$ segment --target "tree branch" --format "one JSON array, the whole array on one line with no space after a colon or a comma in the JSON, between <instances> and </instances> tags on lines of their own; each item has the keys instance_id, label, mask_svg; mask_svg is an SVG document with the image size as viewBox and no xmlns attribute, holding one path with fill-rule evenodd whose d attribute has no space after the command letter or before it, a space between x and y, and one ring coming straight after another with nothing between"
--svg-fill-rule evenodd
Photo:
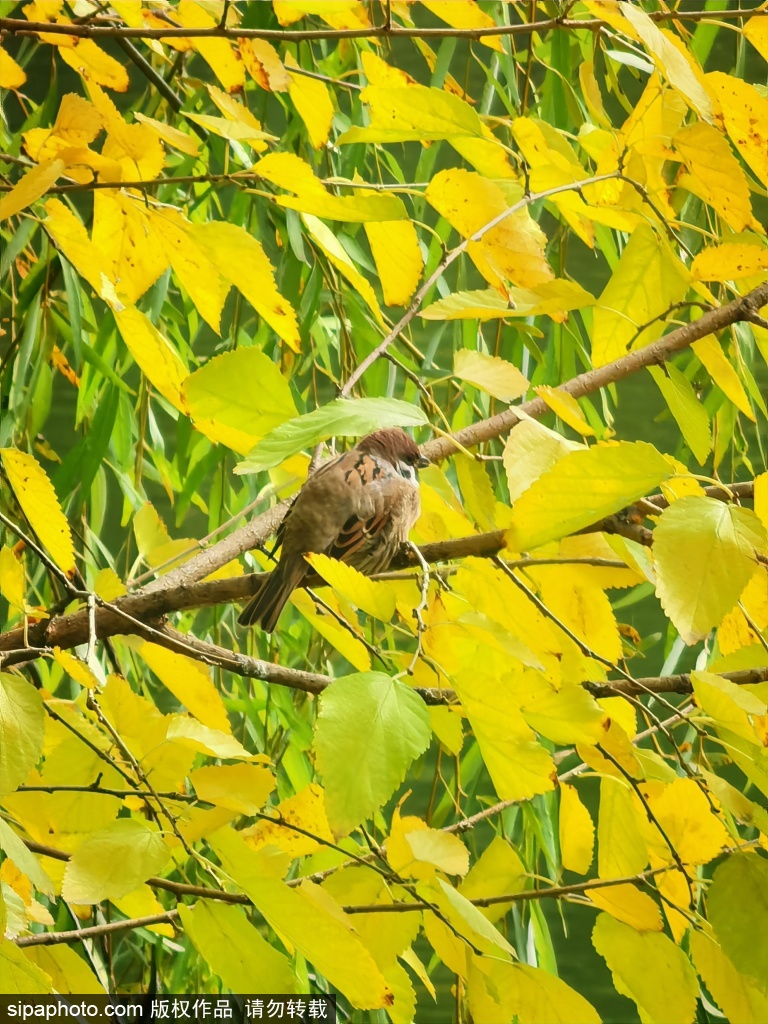
<instances>
[{"instance_id":1,"label":"tree branch","mask_svg":"<svg viewBox=\"0 0 768 1024\"><path fill-rule=\"evenodd\" d=\"M633 351L599 368L586 371L557 388L578 399L616 382L646 367L662 364L673 355L706 336L717 332L739 321L744 321L768 303L768 283L763 283L751 291L727 304L705 313L698 319L680 327L655 342ZM538 398L457 431L453 437L437 437L422 446L422 452L433 461L440 461L455 453L461 446L470 448L486 441L494 439L507 432L519 422L518 410L528 417L539 418L550 410L545 402Z\"/></svg>"},{"instance_id":2,"label":"tree branch","mask_svg":"<svg viewBox=\"0 0 768 1024\"><path fill-rule=\"evenodd\" d=\"M374 26L357 29L312 29L288 31L276 29L254 29L218 25L210 27L180 27L156 28L106 25L102 23L59 23L0 18L0 31L19 36L36 35L41 33L93 39L157 39L161 41L173 38L265 39L274 42L384 38L463 38L473 40L485 37L527 35L558 29L598 31L608 26L608 22L598 19L550 18L532 22L469 28L456 28L449 26L424 27L391 25ZM655 21L674 19L695 22L757 17L768 13L765 9L702 10L686 12L646 12Z\"/></svg>"}]
</instances>

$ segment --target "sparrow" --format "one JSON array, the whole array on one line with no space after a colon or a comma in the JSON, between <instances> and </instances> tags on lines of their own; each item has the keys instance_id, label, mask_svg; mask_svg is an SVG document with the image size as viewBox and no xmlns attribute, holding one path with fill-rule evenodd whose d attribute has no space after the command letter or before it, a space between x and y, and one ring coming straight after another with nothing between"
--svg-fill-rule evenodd
<instances>
[{"instance_id":1,"label":"sparrow","mask_svg":"<svg viewBox=\"0 0 768 1024\"><path fill-rule=\"evenodd\" d=\"M399 428L379 430L366 436L350 451L323 464L303 485L284 518L277 536L277 544L282 546L280 561L260 590L240 615L238 622L242 627L260 623L266 633L274 630L281 611L291 594L310 571L304 556L310 553L321 553L340 560L369 575L384 571L407 538L420 513L420 505L417 470L430 465L411 437Z\"/></svg>"}]
</instances>

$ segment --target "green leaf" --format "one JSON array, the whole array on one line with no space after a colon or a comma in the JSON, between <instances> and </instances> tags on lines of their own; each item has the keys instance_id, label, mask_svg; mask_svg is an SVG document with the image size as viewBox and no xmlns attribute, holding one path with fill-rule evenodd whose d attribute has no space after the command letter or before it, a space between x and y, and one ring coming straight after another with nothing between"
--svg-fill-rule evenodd
<instances>
[{"instance_id":1,"label":"green leaf","mask_svg":"<svg viewBox=\"0 0 768 1024\"><path fill-rule=\"evenodd\" d=\"M650 367L649 369L683 435L685 440L699 464L703 465L712 448L712 433L707 410L697 397L693 387L683 373L673 364L669 363L662 367Z\"/></svg>"},{"instance_id":2,"label":"green leaf","mask_svg":"<svg viewBox=\"0 0 768 1024\"><path fill-rule=\"evenodd\" d=\"M171 855L160 832L154 831L137 819L123 817L105 828L91 834L78 846L67 865L62 886L62 895L67 901L83 904L94 904L106 899L116 899L133 891L147 879L161 871Z\"/></svg>"},{"instance_id":3,"label":"green leaf","mask_svg":"<svg viewBox=\"0 0 768 1024\"><path fill-rule=\"evenodd\" d=\"M568 453L529 487L517 500L508 537L509 546L520 551L533 549L551 540L562 538L615 512L650 492L674 473L672 465L650 443L639 442L622 442L609 446L597 446Z\"/></svg>"},{"instance_id":4,"label":"green leaf","mask_svg":"<svg viewBox=\"0 0 768 1024\"><path fill-rule=\"evenodd\" d=\"M257 347L248 347L226 352L214 357L184 380L181 389L183 403L196 428L212 441L222 443L241 454L249 452L260 438L297 414L288 381L274 362Z\"/></svg>"},{"instance_id":5,"label":"green leaf","mask_svg":"<svg viewBox=\"0 0 768 1024\"><path fill-rule=\"evenodd\" d=\"M403 780L410 763L428 748L431 736L428 712L421 698L409 687L381 673L369 672L338 678L319 698L320 707L314 742L318 767L323 776L328 817L334 831L346 833L371 816L386 802Z\"/></svg>"},{"instance_id":6,"label":"green leaf","mask_svg":"<svg viewBox=\"0 0 768 1024\"><path fill-rule=\"evenodd\" d=\"M235 466L236 473L252 473L271 468L301 450L312 446L333 436L359 436L384 427L423 425L428 420L419 407L397 399L381 398L363 398L354 400L338 399L305 415L292 419L273 430L257 444L247 459Z\"/></svg>"},{"instance_id":7,"label":"green leaf","mask_svg":"<svg viewBox=\"0 0 768 1024\"><path fill-rule=\"evenodd\" d=\"M600 913L592 933L593 945L611 970L617 991L636 1002L643 1024L690 1024L694 1021L698 991L696 975L690 962L682 950L665 935L654 931L638 932L607 914Z\"/></svg>"},{"instance_id":8,"label":"green leaf","mask_svg":"<svg viewBox=\"0 0 768 1024\"><path fill-rule=\"evenodd\" d=\"M765 553L768 548L768 539L765 528L753 511L703 496L686 496L673 503L661 516L654 532L653 556L657 572L657 593L664 609L686 643L691 644L703 639L735 605L756 568L755 551Z\"/></svg>"},{"instance_id":9,"label":"green leaf","mask_svg":"<svg viewBox=\"0 0 768 1024\"><path fill-rule=\"evenodd\" d=\"M0 796L13 792L26 778L41 757L44 735L44 716L43 703L39 692L23 678L9 673L0 673Z\"/></svg>"},{"instance_id":10,"label":"green leaf","mask_svg":"<svg viewBox=\"0 0 768 1024\"><path fill-rule=\"evenodd\" d=\"M726 955L738 970L749 977L761 992L768 994L768 860L755 853L733 854L717 868L707 895L708 914L717 939Z\"/></svg>"}]
</instances>

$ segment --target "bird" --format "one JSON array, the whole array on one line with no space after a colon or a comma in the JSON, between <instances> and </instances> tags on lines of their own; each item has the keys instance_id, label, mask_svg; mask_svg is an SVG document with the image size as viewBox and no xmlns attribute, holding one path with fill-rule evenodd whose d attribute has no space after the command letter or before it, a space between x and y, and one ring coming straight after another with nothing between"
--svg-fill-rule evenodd
<instances>
[{"instance_id":1,"label":"bird","mask_svg":"<svg viewBox=\"0 0 768 1024\"><path fill-rule=\"evenodd\" d=\"M265 583L239 616L238 623L246 627L259 623L266 633L273 632L285 603L310 570L304 556L310 553L321 553L345 562L366 575L384 571L408 536L420 513L418 470L430 465L412 438L401 428L378 429L364 437L349 451L324 463L303 485L284 518L277 536L277 545L282 547L280 560Z\"/></svg>"}]
</instances>

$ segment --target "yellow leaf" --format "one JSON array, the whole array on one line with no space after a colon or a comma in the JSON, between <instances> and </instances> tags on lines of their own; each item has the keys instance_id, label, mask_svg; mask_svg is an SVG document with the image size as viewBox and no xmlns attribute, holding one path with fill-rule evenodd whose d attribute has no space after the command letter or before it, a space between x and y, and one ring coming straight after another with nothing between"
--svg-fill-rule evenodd
<instances>
[{"instance_id":1,"label":"yellow leaf","mask_svg":"<svg viewBox=\"0 0 768 1024\"><path fill-rule=\"evenodd\" d=\"M371 666L370 655L363 642L326 613L320 614L308 594L303 591L295 590L291 596L290 603L307 619L311 626L345 657L355 669L362 672L368 671Z\"/></svg>"},{"instance_id":2,"label":"yellow leaf","mask_svg":"<svg viewBox=\"0 0 768 1024\"><path fill-rule=\"evenodd\" d=\"M698 991L696 975L685 953L666 936L654 931L639 932L606 914L600 914L593 930L593 944L610 968L617 991L635 1001L643 1024L667 1024L670 1020L680 1024L694 1024Z\"/></svg>"},{"instance_id":3,"label":"yellow leaf","mask_svg":"<svg viewBox=\"0 0 768 1024\"><path fill-rule=\"evenodd\" d=\"M546 385L539 385L534 388L535 393L541 398L557 416L583 436L595 436L595 431L587 421L577 400L571 395L559 389Z\"/></svg>"},{"instance_id":4,"label":"yellow leaf","mask_svg":"<svg viewBox=\"0 0 768 1024\"><path fill-rule=\"evenodd\" d=\"M183 381L187 376L187 370L178 353L143 312L134 307L128 307L114 312L115 320L123 340L142 372L158 392L180 411L184 412L184 407L181 389Z\"/></svg>"},{"instance_id":5,"label":"yellow leaf","mask_svg":"<svg viewBox=\"0 0 768 1024\"><path fill-rule=\"evenodd\" d=\"M498 178L515 177L507 157L499 142L468 103L458 96L441 89L392 81L391 76L373 73L374 83L367 86L360 95L369 106L370 124L366 127L351 127L338 138L339 145L357 142L387 142L418 141L425 142L445 139L470 163L482 174ZM366 67L371 70L370 61Z\"/></svg>"},{"instance_id":6,"label":"yellow leaf","mask_svg":"<svg viewBox=\"0 0 768 1024\"><path fill-rule=\"evenodd\" d=\"M725 281L758 274L768 269L768 247L759 244L751 245L736 243L725 243L720 245L702 249L695 257L691 267L693 279L699 281Z\"/></svg>"},{"instance_id":7,"label":"yellow leaf","mask_svg":"<svg viewBox=\"0 0 768 1024\"><path fill-rule=\"evenodd\" d=\"M241 38L238 42L240 54L246 69L253 79L263 88L269 91L287 91L290 84L290 78L283 65L275 48L266 40L261 39Z\"/></svg>"},{"instance_id":8,"label":"yellow leaf","mask_svg":"<svg viewBox=\"0 0 768 1024\"><path fill-rule=\"evenodd\" d=\"M83 957L79 956L70 946L61 944L48 946L42 945L28 947L24 949L25 956L31 963L50 977L57 994L105 994L105 990ZM170 926L166 926L172 937L174 931ZM159 903L157 913L164 910Z\"/></svg>"},{"instance_id":9,"label":"yellow leaf","mask_svg":"<svg viewBox=\"0 0 768 1024\"><path fill-rule=\"evenodd\" d=\"M103 156L119 164L122 180L142 180L155 178L163 168L165 160L164 151L155 131L147 124L128 124L112 101L92 79L87 87L91 101L103 119L108 135L102 150Z\"/></svg>"},{"instance_id":10,"label":"yellow leaf","mask_svg":"<svg viewBox=\"0 0 768 1024\"><path fill-rule=\"evenodd\" d=\"M629 703L619 696L598 699L598 703L609 716L612 721L617 723L629 739L634 738L637 732L637 710Z\"/></svg>"},{"instance_id":11,"label":"yellow leaf","mask_svg":"<svg viewBox=\"0 0 768 1024\"><path fill-rule=\"evenodd\" d=\"M61 100L55 123L51 129L39 128L24 132L25 147L30 157L38 162L58 156L62 150L86 147L99 134L103 126L103 119L92 104L80 96L71 93L63 96Z\"/></svg>"},{"instance_id":12,"label":"yellow leaf","mask_svg":"<svg viewBox=\"0 0 768 1024\"><path fill-rule=\"evenodd\" d=\"M703 83L701 70L691 53L682 46L676 44L680 41L669 32L659 28L653 20L636 4L621 1L619 6L623 14L633 27L660 70L703 120L711 122L714 116L711 102Z\"/></svg>"},{"instance_id":13,"label":"yellow leaf","mask_svg":"<svg viewBox=\"0 0 768 1024\"><path fill-rule=\"evenodd\" d=\"M168 739L190 749L223 759L232 759L253 760L257 755L250 754L230 733L207 727L195 719L179 714L168 716L169 722L166 735Z\"/></svg>"},{"instance_id":14,"label":"yellow leaf","mask_svg":"<svg viewBox=\"0 0 768 1024\"><path fill-rule=\"evenodd\" d=\"M220 137L237 142L246 142L257 152L261 152L266 148L266 141L275 141L275 137L252 125L225 117L191 112L186 112L185 117L209 131Z\"/></svg>"},{"instance_id":15,"label":"yellow leaf","mask_svg":"<svg viewBox=\"0 0 768 1024\"><path fill-rule=\"evenodd\" d=\"M319 17L336 29L357 29L371 27L366 8L360 5L359 0L275 0L273 5L275 14L280 24L284 26L289 25L304 17Z\"/></svg>"},{"instance_id":16,"label":"yellow leaf","mask_svg":"<svg viewBox=\"0 0 768 1024\"><path fill-rule=\"evenodd\" d=\"M74 574L75 564L74 548L69 525L60 505L51 481L34 456L15 448L0 449L0 455L9 482L27 520L38 539L58 567L70 577Z\"/></svg>"},{"instance_id":17,"label":"yellow leaf","mask_svg":"<svg viewBox=\"0 0 768 1024\"><path fill-rule=\"evenodd\" d=\"M725 355L715 335L708 335L692 344L692 348L696 356L702 363L714 382L723 392L730 401L751 420L755 421L748 396L735 369ZM765 254L768 258L768 249Z\"/></svg>"},{"instance_id":18,"label":"yellow leaf","mask_svg":"<svg viewBox=\"0 0 768 1024\"><path fill-rule=\"evenodd\" d=\"M637 931L661 931L663 927L661 916L657 905L649 894L642 892L632 884L623 884L601 889L597 888L589 891L589 898L594 905L607 912L615 919L629 925Z\"/></svg>"},{"instance_id":19,"label":"yellow leaf","mask_svg":"<svg viewBox=\"0 0 768 1024\"><path fill-rule=\"evenodd\" d=\"M181 745L168 740L167 735L171 719L161 714L151 702L133 692L125 679L117 676L110 676L100 698L101 710L141 763L143 770L158 790L178 790L188 773L194 758L194 752L190 747Z\"/></svg>"},{"instance_id":20,"label":"yellow leaf","mask_svg":"<svg viewBox=\"0 0 768 1024\"><path fill-rule=\"evenodd\" d=\"M0 593L12 608L19 612L23 613L25 609L24 595L25 591L25 574L22 562L16 556L11 548L3 546L0 550Z\"/></svg>"},{"instance_id":21,"label":"yellow leaf","mask_svg":"<svg viewBox=\"0 0 768 1024\"><path fill-rule=\"evenodd\" d=\"M58 51L60 58L81 75L88 82L93 82L120 92L127 92L130 82L126 69L116 60L99 47L93 40L86 38L79 38L74 47L59 46Z\"/></svg>"},{"instance_id":22,"label":"yellow leaf","mask_svg":"<svg viewBox=\"0 0 768 1024\"><path fill-rule=\"evenodd\" d=\"M453 27L458 28L476 29L486 27L492 27L496 24L493 18L479 7L475 0L466 0L462 3L456 3L451 0L422 0L422 5L438 18ZM504 53L502 40L497 36L480 37L478 41L490 48Z\"/></svg>"},{"instance_id":23,"label":"yellow leaf","mask_svg":"<svg viewBox=\"0 0 768 1024\"><path fill-rule=\"evenodd\" d=\"M652 491L663 480L672 475L672 467L654 447L644 442L619 442L569 452L529 487L516 501L508 543L517 551L528 550L564 536L602 519Z\"/></svg>"},{"instance_id":24,"label":"yellow leaf","mask_svg":"<svg viewBox=\"0 0 768 1024\"><path fill-rule=\"evenodd\" d=\"M53 647L53 658L64 670L66 674L80 685L89 690L99 689L100 684L99 680L90 668L87 663L74 656L69 652L58 647Z\"/></svg>"},{"instance_id":25,"label":"yellow leaf","mask_svg":"<svg viewBox=\"0 0 768 1024\"><path fill-rule=\"evenodd\" d=\"M572 571L590 584L599 586L603 590L610 588L624 588L644 582L646 578L639 570L637 563L630 556L626 548L614 548L611 543L615 538L610 535L591 533L575 535L561 540L559 553L562 558L603 559L626 562L626 568L591 565L586 564L570 567ZM619 700L620 706L633 714L631 707L627 702Z\"/></svg>"},{"instance_id":26,"label":"yellow leaf","mask_svg":"<svg viewBox=\"0 0 768 1024\"><path fill-rule=\"evenodd\" d=\"M522 720L517 709L511 705L498 681L475 668L453 678L455 687L480 748L484 762L499 798L503 800L526 800L537 794L547 792L553 788L554 764L549 753L536 740L534 734ZM476 657L481 658L481 650L478 645Z\"/></svg>"},{"instance_id":27,"label":"yellow leaf","mask_svg":"<svg viewBox=\"0 0 768 1024\"><path fill-rule=\"evenodd\" d=\"M678 870L670 870L656 878L656 886L662 903L662 907L674 941L679 945L690 926L691 908L691 898L686 877Z\"/></svg>"},{"instance_id":28,"label":"yellow leaf","mask_svg":"<svg viewBox=\"0 0 768 1024\"><path fill-rule=\"evenodd\" d=\"M170 851L159 832L135 818L122 818L86 837L73 853L66 867L62 889L63 898L73 903L94 904L113 897L121 897L131 892L148 878L160 873L170 857Z\"/></svg>"},{"instance_id":29,"label":"yellow leaf","mask_svg":"<svg viewBox=\"0 0 768 1024\"><path fill-rule=\"evenodd\" d=\"M365 222L365 230L382 286L384 302L388 305L406 305L415 291L421 277L423 266L423 260L415 227L411 221Z\"/></svg>"},{"instance_id":30,"label":"yellow leaf","mask_svg":"<svg viewBox=\"0 0 768 1024\"><path fill-rule=\"evenodd\" d=\"M331 193L314 173L308 163L294 154L288 153L271 153L261 159L255 169L261 177L295 194L295 198L281 195L276 196L276 201L282 206L329 220L356 222L393 222L401 220L407 221L407 213L404 203L398 196L388 192L361 193L357 191L354 195L344 196ZM349 184L346 179L335 179L339 185Z\"/></svg>"},{"instance_id":31,"label":"yellow leaf","mask_svg":"<svg viewBox=\"0 0 768 1024\"><path fill-rule=\"evenodd\" d=\"M111 900L127 919L165 913L165 909L157 898L149 885L143 884L128 895ZM173 939L176 933L172 924L164 923L159 923L147 926L148 930L160 935ZM79 988L72 991L81 991Z\"/></svg>"},{"instance_id":32,"label":"yellow leaf","mask_svg":"<svg viewBox=\"0 0 768 1024\"><path fill-rule=\"evenodd\" d=\"M705 85L719 102L726 131L736 149L764 185L768 185L768 99L754 85L721 72L715 71L704 76Z\"/></svg>"},{"instance_id":33,"label":"yellow leaf","mask_svg":"<svg viewBox=\"0 0 768 1024\"><path fill-rule=\"evenodd\" d=\"M200 148L200 142L191 135L163 122L150 117L136 110L135 116L138 121L151 127L163 141L174 148L191 156L197 156Z\"/></svg>"},{"instance_id":34,"label":"yellow leaf","mask_svg":"<svg viewBox=\"0 0 768 1024\"><path fill-rule=\"evenodd\" d=\"M633 232L616 269L602 293L594 310L592 349L593 365L601 366L623 355L628 347L639 348L655 340L662 334L665 326L663 317L652 324L648 322L660 316L685 296L690 280L690 273L649 225L641 223ZM650 325L641 331L644 324Z\"/></svg>"},{"instance_id":35,"label":"yellow leaf","mask_svg":"<svg viewBox=\"0 0 768 1024\"><path fill-rule=\"evenodd\" d=\"M515 502L531 485L568 453L584 447L565 438L534 420L525 419L515 425L506 442L503 454L503 463L506 471L511 504Z\"/></svg>"},{"instance_id":36,"label":"yellow leaf","mask_svg":"<svg viewBox=\"0 0 768 1024\"><path fill-rule=\"evenodd\" d=\"M95 577L93 585L94 592L104 601L112 601L119 597L124 596L127 592L124 584L117 575L113 569L107 567L98 571Z\"/></svg>"},{"instance_id":37,"label":"yellow leaf","mask_svg":"<svg viewBox=\"0 0 768 1024\"><path fill-rule=\"evenodd\" d=\"M189 777L199 799L249 816L261 810L271 792L275 786L275 777L269 769L260 765L239 764L237 765L219 765L207 766L193 770Z\"/></svg>"},{"instance_id":38,"label":"yellow leaf","mask_svg":"<svg viewBox=\"0 0 768 1024\"><path fill-rule=\"evenodd\" d=\"M12 90L18 89L26 82L27 78L26 74L22 67L0 46L0 88Z\"/></svg>"},{"instance_id":39,"label":"yellow leaf","mask_svg":"<svg viewBox=\"0 0 768 1024\"><path fill-rule=\"evenodd\" d=\"M275 821L260 820L250 828L241 833L251 848L257 851L265 846L275 845L293 858L312 854L322 847L318 840L335 841L328 821L323 789L315 782L305 787L296 794L281 801L274 810ZM291 824L297 826L301 831L291 828Z\"/></svg>"},{"instance_id":40,"label":"yellow leaf","mask_svg":"<svg viewBox=\"0 0 768 1024\"><path fill-rule=\"evenodd\" d=\"M558 977L544 969L518 963L510 963L471 956L467 993L473 1019L484 1024L507 1024L510 1020L536 1024L599 1024L600 1017L588 1001Z\"/></svg>"},{"instance_id":41,"label":"yellow leaf","mask_svg":"<svg viewBox=\"0 0 768 1024\"><path fill-rule=\"evenodd\" d=\"M31 996L38 994L53 992L52 982L49 974L30 961L26 955L26 951L19 947L12 941L0 938L0 990L3 994Z\"/></svg>"},{"instance_id":42,"label":"yellow leaf","mask_svg":"<svg viewBox=\"0 0 768 1024\"><path fill-rule=\"evenodd\" d=\"M44 224L46 230L51 236L57 247L61 249L68 260L83 278L89 282L97 294L101 295L105 281L109 283L102 269L106 259L93 244L80 220L59 199L50 199L45 203L46 217Z\"/></svg>"},{"instance_id":43,"label":"yellow leaf","mask_svg":"<svg viewBox=\"0 0 768 1024\"><path fill-rule=\"evenodd\" d=\"M722 821L712 810L707 794L694 778L677 778L673 783L649 782L641 783L641 790L654 816L664 829L666 835L684 863L694 865L708 863L720 855L732 842ZM646 834L649 849L653 856L661 862L672 863L673 857L668 845L655 826L649 823Z\"/></svg>"},{"instance_id":44,"label":"yellow leaf","mask_svg":"<svg viewBox=\"0 0 768 1024\"><path fill-rule=\"evenodd\" d=\"M133 305L167 269L168 259L152 234L142 201L110 190L98 190L94 194L92 241L99 257L99 273L115 283L115 292L126 305Z\"/></svg>"},{"instance_id":45,"label":"yellow leaf","mask_svg":"<svg viewBox=\"0 0 768 1024\"><path fill-rule=\"evenodd\" d=\"M292 306L277 290L272 266L263 250L260 242L239 225L222 221L210 221L202 224L190 225L188 229L189 236L220 274L236 287L256 311L293 350L299 352L300 340L296 314Z\"/></svg>"},{"instance_id":46,"label":"yellow leaf","mask_svg":"<svg viewBox=\"0 0 768 1024\"><path fill-rule=\"evenodd\" d=\"M184 707L206 726L227 733L232 731L221 696L212 681L209 667L194 659L149 642L144 642L138 650L141 658Z\"/></svg>"},{"instance_id":47,"label":"yellow leaf","mask_svg":"<svg viewBox=\"0 0 768 1024\"><path fill-rule=\"evenodd\" d=\"M417 883L417 892L424 898L437 907L456 933L469 941L475 948L500 960L509 962L516 955L513 948L499 930L464 896L455 888L442 879L435 877L429 880Z\"/></svg>"},{"instance_id":48,"label":"yellow leaf","mask_svg":"<svg viewBox=\"0 0 768 1024\"><path fill-rule=\"evenodd\" d=\"M611 123L604 109L602 97L598 83L594 73L594 63L590 60L579 62L579 80L582 95L593 121L602 128L611 129Z\"/></svg>"},{"instance_id":49,"label":"yellow leaf","mask_svg":"<svg viewBox=\"0 0 768 1024\"><path fill-rule=\"evenodd\" d=\"M357 570L351 566L322 554L308 554L305 559L312 567L332 588L367 614L388 623L394 614L395 608L395 593L384 583L370 580Z\"/></svg>"},{"instance_id":50,"label":"yellow leaf","mask_svg":"<svg viewBox=\"0 0 768 1024\"><path fill-rule=\"evenodd\" d=\"M464 737L461 711L452 707L428 707L431 727L435 735L443 747L453 755L457 757L463 747Z\"/></svg>"},{"instance_id":51,"label":"yellow leaf","mask_svg":"<svg viewBox=\"0 0 768 1024\"><path fill-rule=\"evenodd\" d=\"M193 47L209 65L224 88L229 92L235 92L245 86L245 72L243 64L228 40L202 37L194 37L190 40ZM202 28L215 29L217 23L211 15L206 12L204 5L190 0L181 0L173 13L179 25L189 28Z\"/></svg>"},{"instance_id":52,"label":"yellow leaf","mask_svg":"<svg viewBox=\"0 0 768 1024\"><path fill-rule=\"evenodd\" d=\"M64 161L57 158L28 170L11 190L0 199L0 220L4 220L20 212L47 192L64 171L66 165Z\"/></svg>"},{"instance_id":53,"label":"yellow leaf","mask_svg":"<svg viewBox=\"0 0 768 1024\"><path fill-rule=\"evenodd\" d=\"M193 236L191 223L176 210L164 207L148 210L148 216L152 232L158 239L172 265L175 274L188 293L200 314L215 332L219 333L220 316L230 285L223 273L223 268L216 265L197 243Z\"/></svg>"},{"instance_id":54,"label":"yellow leaf","mask_svg":"<svg viewBox=\"0 0 768 1024\"><path fill-rule=\"evenodd\" d=\"M292 70L300 67L290 54L286 54L285 63L289 77L288 91L291 99L307 129L311 144L316 150L324 147L328 141L334 115L334 108L330 92L324 82L306 76Z\"/></svg>"},{"instance_id":55,"label":"yellow leaf","mask_svg":"<svg viewBox=\"0 0 768 1024\"><path fill-rule=\"evenodd\" d=\"M598 743L602 737L605 714L588 692L578 685L567 685L558 690L551 690L543 696L538 696L529 703L524 703L522 707L523 716L528 724L537 732L558 744L577 743Z\"/></svg>"},{"instance_id":56,"label":"yellow leaf","mask_svg":"<svg viewBox=\"0 0 768 1024\"><path fill-rule=\"evenodd\" d=\"M387 860L394 871L403 876L424 879L433 877L436 869L452 875L465 875L469 867L469 855L465 846L457 836L429 827L419 818L411 816L401 817L397 810L393 816L391 831L386 844Z\"/></svg>"},{"instance_id":57,"label":"yellow leaf","mask_svg":"<svg viewBox=\"0 0 768 1024\"><path fill-rule=\"evenodd\" d=\"M593 861L595 830L590 813L581 801L575 788L571 785L563 784L559 787L560 799L559 824L559 840L563 868L583 875L587 874Z\"/></svg>"},{"instance_id":58,"label":"yellow leaf","mask_svg":"<svg viewBox=\"0 0 768 1024\"><path fill-rule=\"evenodd\" d=\"M617 878L640 873L648 865L648 853L644 837L644 811L640 802L624 780L611 777L600 779L600 804L598 822L598 878Z\"/></svg>"},{"instance_id":59,"label":"yellow leaf","mask_svg":"<svg viewBox=\"0 0 768 1024\"><path fill-rule=\"evenodd\" d=\"M319 887L305 881L300 887L290 888L281 881L267 876L263 864L266 851L255 852L249 849L244 840L230 829L224 829L209 840L224 868L241 886L273 930L290 943L356 1007L373 1009L386 1006L391 998L383 977L373 958L357 936L351 924L338 907Z\"/></svg>"},{"instance_id":60,"label":"yellow leaf","mask_svg":"<svg viewBox=\"0 0 768 1024\"><path fill-rule=\"evenodd\" d=\"M503 218L500 223L485 232L481 240L468 242L467 251L479 271L492 286L504 292L506 282L532 288L555 277L544 255L545 237L541 229L531 218L527 209L523 208ZM433 177L426 191L426 199L463 237L470 238L510 208L519 196L519 186L515 185L515 199L510 199L500 185L475 173L459 169L441 171Z\"/></svg>"},{"instance_id":61,"label":"yellow leaf","mask_svg":"<svg viewBox=\"0 0 768 1024\"><path fill-rule=\"evenodd\" d=\"M497 504L492 483L488 475L484 463L458 452L454 458L457 477L466 508L481 530L490 531L496 529L495 514Z\"/></svg>"},{"instance_id":62,"label":"yellow leaf","mask_svg":"<svg viewBox=\"0 0 768 1024\"><path fill-rule=\"evenodd\" d=\"M737 970L721 948L707 932L692 928L690 938L691 954L697 970L709 992L729 1020L742 1022L746 1024L761 1024L768 1019L768 996L760 991L745 974ZM755 17L754 21L765 21Z\"/></svg>"},{"instance_id":63,"label":"yellow leaf","mask_svg":"<svg viewBox=\"0 0 768 1024\"><path fill-rule=\"evenodd\" d=\"M180 918L186 934L202 957L206 960L214 974L220 978L225 986L235 992L249 991L291 993L297 991L298 981L287 957L267 941L256 926L248 918L243 908L201 899L193 906L180 906Z\"/></svg>"},{"instance_id":64,"label":"yellow leaf","mask_svg":"<svg viewBox=\"0 0 768 1024\"><path fill-rule=\"evenodd\" d=\"M672 142L691 173L679 176L677 184L698 196L715 209L718 214L737 232L753 227L762 233L763 229L753 216L748 184L742 168L721 132L711 125L700 122L683 127L676 134Z\"/></svg>"},{"instance_id":65,"label":"yellow leaf","mask_svg":"<svg viewBox=\"0 0 768 1024\"><path fill-rule=\"evenodd\" d=\"M654 533L653 556L657 572L657 593L664 609L688 645L704 638L735 605L756 568L755 552L766 553L768 546L765 527L751 510L729 505L709 497L682 497L663 512Z\"/></svg>"},{"instance_id":66,"label":"yellow leaf","mask_svg":"<svg viewBox=\"0 0 768 1024\"><path fill-rule=\"evenodd\" d=\"M525 866L516 851L508 841L497 834L473 865L459 887L460 894L470 901L509 893L517 893L525 888L527 877ZM501 903L478 909L489 921L496 922L508 912L509 905Z\"/></svg>"},{"instance_id":67,"label":"yellow leaf","mask_svg":"<svg viewBox=\"0 0 768 1024\"><path fill-rule=\"evenodd\" d=\"M339 241L331 230L321 221L310 214L302 214L302 218L312 239L328 259L347 280L371 309L377 321L383 325L384 319L373 289L370 284L357 269Z\"/></svg>"},{"instance_id":68,"label":"yellow leaf","mask_svg":"<svg viewBox=\"0 0 768 1024\"><path fill-rule=\"evenodd\" d=\"M763 17L756 16L749 19L744 26L742 31L744 36L758 51L762 55L764 59L768 60L768 24Z\"/></svg>"},{"instance_id":69,"label":"yellow leaf","mask_svg":"<svg viewBox=\"0 0 768 1024\"><path fill-rule=\"evenodd\" d=\"M198 430L215 443L222 443L240 454L246 455L263 436L280 424L296 415L296 410L287 379L281 373L277 365L257 347L242 347L216 355L182 382L182 396L186 410ZM255 394L242 386L242 381L259 381L260 386Z\"/></svg>"},{"instance_id":70,"label":"yellow leaf","mask_svg":"<svg viewBox=\"0 0 768 1024\"><path fill-rule=\"evenodd\" d=\"M525 394L530 386L528 380L515 365L503 359L480 352L467 349L460 349L454 353L454 376L467 381L494 397L506 402L511 402Z\"/></svg>"}]
</instances>

